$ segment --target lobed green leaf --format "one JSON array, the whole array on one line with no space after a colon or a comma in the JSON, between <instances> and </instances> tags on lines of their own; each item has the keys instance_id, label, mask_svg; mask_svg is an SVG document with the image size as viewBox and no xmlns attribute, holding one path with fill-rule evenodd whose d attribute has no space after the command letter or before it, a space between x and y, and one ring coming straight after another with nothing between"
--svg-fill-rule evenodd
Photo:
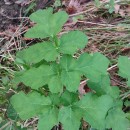
<instances>
[{"instance_id":1,"label":"lobed green leaf","mask_svg":"<svg viewBox=\"0 0 130 130\"><path fill-rule=\"evenodd\" d=\"M93 90L97 93L96 94L100 95L107 94L116 99L117 98L119 97L119 92L120 94L119 89L119 88L115 86L110 86L110 83L111 85L110 79L108 75L103 76L105 75L101 75L100 80L97 82L92 81L94 80L89 80L87 81L87 85Z\"/></svg>"},{"instance_id":2,"label":"lobed green leaf","mask_svg":"<svg viewBox=\"0 0 130 130\"><path fill-rule=\"evenodd\" d=\"M82 116L80 113L82 112L80 111L76 111L76 109L70 106L66 107L64 107L60 109L59 114L58 120L59 118L59 120L63 125L64 130L79 130L80 125L80 121Z\"/></svg>"},{"instance_id":3,"label":"lobed green leaf","mask_svg":"<svg viewBox=\"0 0 130 130\"><path fill-rule=\"evenodd\" d=\"M33 67L30 69L22 73L19 77L15 77L14 81L18 83L22 82L23 83L27 86L29 86L34 89L37 89L44 86L44 85L48 84L51 92L54 93L61 92L63 87L62 82L60 80L59 72L55 71L56 67L58 70L58 66L54 67L55 66L53 63L53 66L45 65L41 65L41 66L37 68Z\"/></svg>"},{"instance_id":4,"label":"lobed green leaf","mask_svg":"<svg viewBox=\"0 0 130 130\"><path fill-rule=\"evenodd\" d=\"M77 106L83 110L84 112L84 114L83 119L89 123L92 127L92 128L101 129L105 129L105 120L108 110L112 107L113 101L113 100L110 96L106 95L103 95L99 97L91 93L87 94L77 103Z\"/></svg>"},{"instance_id":5,"label":"lobed green leaf","mask_svg":"<svg viewBox=\"0 0 130 130\"><path fill-rule=\"evenodd\" d=\"M103 55L99 53L89 54L85 53L83 54L79 57L77 66L76 70L78 70L82 72L86 77L94 82L98 82L103 74L104 76L108 74L107 71L108 66L109 64L109 60Z\"/></svg>"},{"instance_id":6,"label":"lobed green leaf","mask_svg":"<svg viewBox=\"0 0 130 130\"><path fill-rule=\"evenodd\" d=\"M43 42L45 43L38 43L32 46L31 46L28 48L18 52L16 56L16 58L21 59L27 64L27 63L31 64L35 63L34 64L39 62L44 59L44 60L49 61L55 61L57 57L59 54L56 49L54 45L52 43L48 42Z\"/></svg>"},{"instance_id":7,"label":"lobed green leaf","mask_svg":"<svg viewBox=\"0 0 130 130\"><path fill-rule=\"evenodd\" d=\"M36 22L36 26L35 24L32 28L29 29L25 35L25 37L32 38L40 38L53 37L59 33L61 31L62 27L67 20L68 18L68 14L66 12L62 11L58 12L53 14L52 9L53 8L49 8L45 10L39 10L33 13L30 17L31 20L35 22Z\"/></svg>"},{"instance_id":8,"label":"lobed green leaf","mask_svg":"<svg viewBox=\"0 0 130 130\"><path fill-rule=\"evenodd\" d=\"M78 94L76 93L71 92L67 91L66 91L62 94L61 99L62 103L64 106L68 106L73 104L78 101Z\"/></svg>"},{"instance_id":9,"label":"lobed green leaf","mask_svg":"<svg viewBox=\"0 0 130 130\"><path fill-rule=\"evenodd\" d=\"M120 56L118 60L119 74L121 76L124 78L125 78L129 81L127 81L127 84L130 88L130 59L127 58L129 57L124 56Z\"/></svg>"},{"instance_id":10,"label":"lobed green leaf","mask_svg":"<svg viewBox=\"0 0 130 130\"><path fill-rule=\"evenodd\" d=\"M48 96L49 97L42 96L38 93L34 92L27 95L22 92L16 94L13 96L12 96L10 101L14 108L17 112L21 119L26 120L24 119L28 119L32 117L39 117L38 126L38 130L42 130L44 127L47 130L51 130L54 125L58 124L58 115L59 111L58 108L53 105L53 103L52 99Z\"/></svg>"},{"instance_id":11,"label":"lobed green leaf","mask_svg":"<svg viewBox=\"0 0 130 130\"><path fill-rule=\"evenodd\" d=\"M79 31L72 31L68 33L61 36L60 41L59 51L64 54L68 54L73 55L77 50L82 49L87 45L88 39L87 37L83 32Z\"/></svg>"},{"instance_id":12,"label":"lobed green leaf","mask_svg":"<svg viewBox=\"0 0 130 130\"><path fill-rule=\"evenodd\" d=\"M112 128L112 130L127 130L130 126L130 121L126 118L126 114L120 109L118 108L114 108L112 109L108 112L108 116L106 118L106 128L110 128L108 129Z\"/></svg>"},{"instance_id":13,"label":"lobed green leaf","mask_svg":"<svg viewBox=\"0 0 130 130\"><path fill-rule=\"evenodd\" d=\"M35 92L30 93L27 95L22 92L21 92L17 94L16 94L13 96L12 96L10 101L14 108L17 112L20 118L24 120L36 116L43 114L47 112L51 105L51 101L49 97L42 96L39 94Z\"/></svg>"},{"instance_id":14,"label":"lobed green leaf","mask_svg":"<svg viewBox=\"0 0 130 130\"><path fill-rule=\"evenodd\" d=\"M38 130L43 130L43 128L46 130L51 130L53 127L54 126L58 124L58 115L59 111L58 108L54 107L50 108L52 109L49 109L47 113L43 115L40 116L38 123Z\"/></svg>"}]
</instances>

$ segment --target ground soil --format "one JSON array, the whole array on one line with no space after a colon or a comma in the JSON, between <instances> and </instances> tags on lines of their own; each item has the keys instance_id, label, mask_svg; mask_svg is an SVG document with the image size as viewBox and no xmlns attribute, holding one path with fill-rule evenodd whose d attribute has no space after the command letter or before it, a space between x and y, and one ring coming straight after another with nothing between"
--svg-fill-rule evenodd
<instances>
[{"instance_id":1,"label":"ground soil","mask_svg":"<svg viewBox=\"0 0 130 130\"><path fill-rule=\"evenodd\" d=\"M13 25L17 25L19 22L20 21L16 18L21 16L20 15L22 14L23 7L20 5L14 2L17 0L7 0L9 1L5 0L0 0L0 32L5 30L9 28L9 27Z\"/></svg>"}]
</instances>

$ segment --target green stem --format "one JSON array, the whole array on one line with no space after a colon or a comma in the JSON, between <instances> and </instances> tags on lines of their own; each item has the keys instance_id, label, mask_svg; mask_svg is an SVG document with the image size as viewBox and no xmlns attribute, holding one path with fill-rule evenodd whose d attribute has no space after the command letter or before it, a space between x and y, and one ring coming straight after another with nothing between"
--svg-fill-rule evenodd
<instances>
[{"instance_id":1,"label":"green stem","mask_svg":"<svg viewBox=\"0 0 130 130\"><path fill-rule=\"evenodd\" d=\"M57 36L53 36L53 40L55 44L56 47L60 46L59 45L58 41L58 37Z\"/></svg>"}]
</instances>

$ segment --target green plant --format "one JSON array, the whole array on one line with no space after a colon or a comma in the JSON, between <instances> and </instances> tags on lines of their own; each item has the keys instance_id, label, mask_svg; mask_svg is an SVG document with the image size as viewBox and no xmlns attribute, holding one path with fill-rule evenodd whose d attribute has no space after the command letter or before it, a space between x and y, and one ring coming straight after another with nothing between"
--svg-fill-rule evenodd
<instances>
[{"instance_id":1,"label":"green plant","mask_svg":"<svg viewBox=\"0 0 130 130\"><path fill-rule=\"evenodd\" d=\"M115 0L109 0L108 2L102 3L98 0L93 0L95 1L95 5L99 8L100 6L103 7L105 6L106 9L108 9L108 11L111 15L115 10Z\"/></svg>"},{"instance_id":2,"label":"green plant","mask_svg":"<svg viewBox=\"0 0 130 130\"><path fill-rule=\"evenodd\" d=\"M107 4L104 6L108 9L109 13L113 13L115 10L115 0L110 0L108 4Z\"/></svg>"},{"instance_id":3,"label":"green plant","mask_svg":"<svg viewBox=\"0 0 130 130\"><path fill-rule=\"evenodd\" d=\"M90 127L102 130L106 128L114 130L126 130L129 126L129 121L126 117L126 114L122 110L122 102L119 96L119 91L118 87L114 86L110 86L110 80L109 75L107 71L109 64L109 60L103 55L99 53L90 54L86 53L82 54L78 57L74 58L73 56L79 49L83 49L86 45L88 41L88 39L85 34L79 31L72 31L62 35L60 38L56 35L60 32L63 25L67 20L68 16L65 12L61 11L53 14L52 7L45 10L40 10L34 13L29 18L36 23L31 29L29 29L25 36L31 38L48 38L48 41L38 43L28 48L18 52L16 56L16 63L21 65L23 69L15 74L14 83L17 85L22 82L25 85L30 87L31 91L26 94L24 92L20 92L12 96L10 101L16 111L21 119L24 120L28 119L32 117L39 117L38 126L38 130L51 130L53 126L58 125L60 122L62 125L64 130L78 130L80 126L81 121L83 120L89 123L92 126ZM120 75L128 79L128 86L130 86L129 81L130 77L129 72L129 68L130 60L126 57L120 57L119 60ZM84 75L88 79L87 83L91 91L82 96L81 97L78 91L81 79ZM124 68L124 61L127 62L125 67L129 67L128 70Z\"/></svg>"}]
</instances>

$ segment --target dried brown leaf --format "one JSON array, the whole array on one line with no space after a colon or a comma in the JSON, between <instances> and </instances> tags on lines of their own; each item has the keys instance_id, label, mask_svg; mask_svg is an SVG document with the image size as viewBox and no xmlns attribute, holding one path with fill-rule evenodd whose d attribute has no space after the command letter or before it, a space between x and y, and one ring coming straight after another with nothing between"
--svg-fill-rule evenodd
<instances>
[{"instance_id":1,"label":"dried brown leaf","mask_svg":"<svg viewBox=\"0 0 130 130\"><path fill-rule=\"evenodd\" d=\"M118 13L120 9L120 5L116 4L115 3L114 9L115 7L115 13L117 14Z\"/></svg>"},{"instance_id":2,"label":"dried brown leaf","mask_svg":"<svg viewBox=\"0 0 130 130\"><path fill-rule=\"evenodd\" d=\"M125 15L125 10L121 9L120 8L119 13L123 18Z\"/></svg>"}]
</instances>

